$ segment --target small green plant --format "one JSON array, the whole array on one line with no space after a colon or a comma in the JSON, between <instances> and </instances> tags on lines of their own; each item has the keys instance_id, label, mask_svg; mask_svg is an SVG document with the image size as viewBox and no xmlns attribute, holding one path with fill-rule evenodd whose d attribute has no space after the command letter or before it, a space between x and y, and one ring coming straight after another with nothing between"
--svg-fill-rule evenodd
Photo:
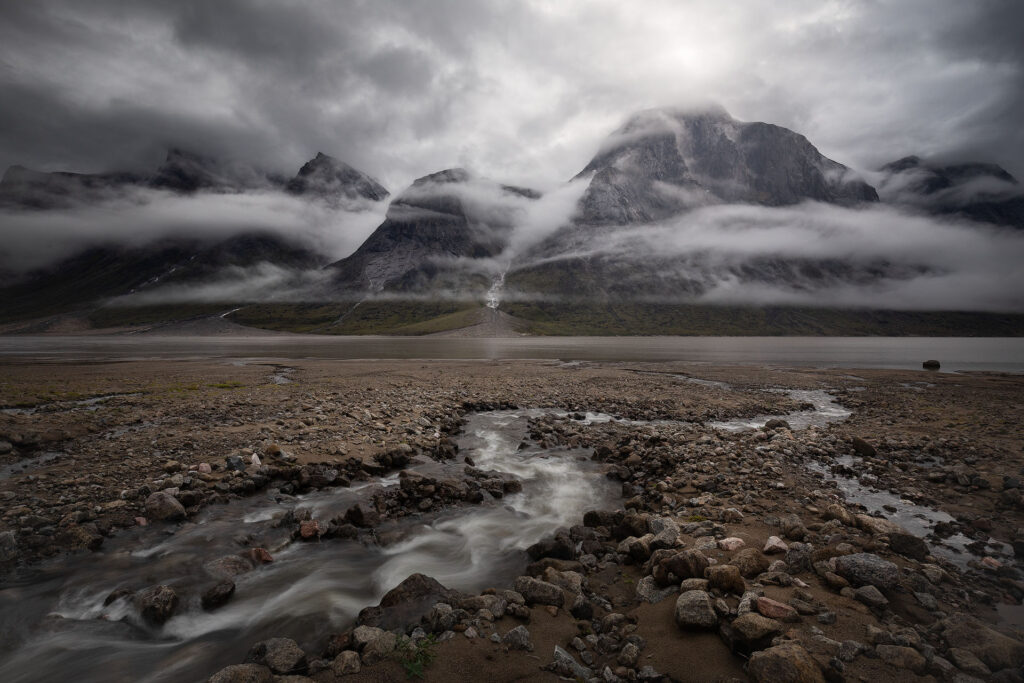
<instances>
[{"instance_id":1,"label":"small green plant","mask_svg":"<svg viewBox=\"0 0 1024 683\"><path fill-rule=\"evenodd\" d=\"M436 648L438 644L435 635L431 634L415 641L403 636L399 638L396 644L396 653L399 663L403 666L408 678L424 678L425 668L436 658Z\"/></svg>"},{"instance_id":2,"label":"small green plant","mask_svg":"<svg viewBox=\"0 0 1024 683\"><path fill-rule=\"evenodd\" d=\"M705 521L706 518L702 515L698 514L693 514L687 518L687 522L700 522Z\"/></svg>"},{"instance_id":3,"label":"small green plant","mask_svg":"<svg viewBox=\"0 0 1024 683\"><path fill-rule=\"evenodd\" d=\"M239 388L245 386L242 383L234 381L229 381L225 382L207 384L207 386L213 388L228 389L232 389Z\"/></svg>"}]
</instances>

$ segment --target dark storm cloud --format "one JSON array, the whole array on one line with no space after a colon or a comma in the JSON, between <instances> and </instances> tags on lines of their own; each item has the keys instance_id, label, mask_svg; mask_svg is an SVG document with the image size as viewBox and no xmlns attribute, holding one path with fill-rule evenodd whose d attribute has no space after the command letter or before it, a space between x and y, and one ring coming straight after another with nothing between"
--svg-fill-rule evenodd
<instances>
[{"instance_id":1,"label":"dark storm cloud","mask_svg":"<svg viewBox=\"0 0 1024 683\"><path fill-rule=\"evenodd\" d=\"M1024 44L1024 3L1007 0L880 0L873 2L710 2L579 0L517 2L466 0L402 1L129 0L0 0L0 168L16 162L47 169L95 170L156 164L165 145L192 147L290 172L319 150L344 158L397 190L414 177L458 164L469 165L492 177L550 186L577 173L610 130L633 110L700 99L719 101L738 118L774 122L802 132L827 155L865 170L910 153L997 161L1019 176L1024 175Z\"/></svg>"}]
</instances>

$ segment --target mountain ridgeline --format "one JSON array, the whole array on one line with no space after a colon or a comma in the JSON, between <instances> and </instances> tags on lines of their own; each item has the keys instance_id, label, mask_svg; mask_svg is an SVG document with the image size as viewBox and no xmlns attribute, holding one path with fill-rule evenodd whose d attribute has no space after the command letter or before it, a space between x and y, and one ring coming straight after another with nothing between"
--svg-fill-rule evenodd
<instances>
[{"instance_id":1,"label":"mountain ridgeline","mask_svg":"<svg viewBox=\"0 0 1024 683\"><path fill-rule=\"evenodd\" d=\"M241 229L225 238L163 238L139 245L101 244L29 273L8 274L0 318L7 321L93 308L111 301L128 306L139 294L222 278L225 270L268 265L293 274L288 302L235 318L275 327L274 315L289 319L297 310L316 310L319 323L301 328L338 333L332 321L343 319L355 305L403 310L394 300L442 302L429 310L465 313L467 301L546 319L545 329L555 329L553 307L576 311L610 310L626 301L681 310L715 303L711 295L724 290L782 292L813 301L817 291L878 287L881 283L906 282L936 274L931 263L909 259L764 248L717 249L693 230L708 222L722 235L760 223L785 225L790 212L816 206L857 213L887 204L915 214L948 217L1024 230L1024 193L1014 177L994 164L946 164L909 157L887 164L872 175L875 187L850 168L821 154L806 137L778 125L738 121L718 106L692 110L656 109L636 113L611 135L566 188L577 190L571 211L550 211L541 193L453 168L422 176L389 202L384 220L354 252L339 260L284 232ZM289 178L231 162L172 149L152 173L43 173L11 166L0 183L0 210L7 212L69 211L154 192L201 198L250 193L278 194L338 211L363 211L386 202L391 195L375 178L320 152ZM227 309L267 303L235 294L222 302ZM584 321L588 332L620 328L602 323L599 312Z\"/></svg>"}]
</instances>

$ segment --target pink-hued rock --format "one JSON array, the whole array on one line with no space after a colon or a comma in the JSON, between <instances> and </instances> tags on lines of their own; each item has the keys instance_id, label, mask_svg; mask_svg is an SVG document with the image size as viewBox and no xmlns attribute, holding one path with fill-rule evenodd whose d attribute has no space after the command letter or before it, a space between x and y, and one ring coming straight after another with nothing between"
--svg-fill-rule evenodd
<instances>
[{"instance_id":1,"label":"pink-hued rock","mask_svg":"<svg viewBox=\"0 0 1024 683\"><path fill-rule=\"evenodd\" d=\"M775 619L784 620L797 619L798 615L796 611L793 607L766 597L758 597L756 603L758 612L763 616Z\"/></svg>"},{"instance_id":2,"label":"pink-hued rock","mask_svg":"<svg viewBox=\"0 0 1024 683\"><path fill-rule=\"evenodd\" d=\"M777 536L770 536L767 540L763 550L764 554L771 554L784 553L788 551L788 545Z\"/></svg>"},{"instance_id":3,"label":"pink-hued rock","mask_svg":"<svg viewBox=\"0 0 1024 683\"><path fill-rule=\"evenodd\" d=\"M300 536L304 539L318 538L321 532L317 520L308 520L300 523Z\"/></svg>"},{"instance_id":4,"label":"pink-hued rock","mask_svg":"<svg viewBox=\"0 0 1024 683\"><path fill-rule=\"evenodd\" d=\"M199 473L203 473L208 474L212 473L212 469L210 464L205 462L199 464L197 470Z\"/></svg>"},{"instance_id":5,"label":"pink-hued rock","mask_svg":"<svg viewBox=\"0 0 1024 683\"><path fill-rule=\"evenodd\" d=\"M249 551L250 559L257 564L265 564L273 562L273 557L266 549L257 547L258 548L253 548Z\"/></svg>"},{"instance_id":6,"label":"pink-hued rock","mask_svg":"<svg viewBox=\"0 0 1024 683\"><path fill-rule=\"evenodd\" d=\"M734 551L744 547L745 543L742 539L735 537L728 537L730 538L725 538L718 541L718 547L723 550L728 551Z\"/></svg>"}]
</instances>

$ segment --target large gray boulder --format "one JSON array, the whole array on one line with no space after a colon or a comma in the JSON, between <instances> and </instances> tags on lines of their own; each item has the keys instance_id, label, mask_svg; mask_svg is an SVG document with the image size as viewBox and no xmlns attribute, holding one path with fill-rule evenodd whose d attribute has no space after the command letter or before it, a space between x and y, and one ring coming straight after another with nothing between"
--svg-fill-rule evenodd
<instances>
[{"instance_id":1,"label":"large gray boulder","mask_svg":"<svg viewBox=\"0 0 1024 683\"><path fill-rule=\"evenodd\" d=\"M184 506L172 495L164 491L159 491L151 494L145 501L145 512L147 517L154 520L163 521L179 521L184 519L186 515Z\"/></svg>"},{"instance_id":2,"label":"large gray boulder","mask_svg":"<svg viewBox=\"0 0 1024 683\"><path fill-rule=\"evenodd\" d=\"M871 585L881 589L890 589L899 584L899 569L895 564L870 553L858 553L835 558L836 573L856 585Z\"/></svg>"},{"instance_id":3,"label":"large gray boulder","mask_svg":"<svg viewBox=\"0 0 1024 683\"><path fill-rule=\"evenodd\" d=\"M307 668L307 659L305 653L294 640L287 638L273 638L257 643L251 648L247 658L251 662L264 665L276 674L295 674L304 673Z\"/></svg>"},{"instance_id":4,"label":"large gray boulder","mask_svg":"<svg viewBox=\"0 0 1024 683\"><path fill-rule=\"evenodd\" d=\"M528 605L540 604L560 607L564 606L565 597L561 588L552 584L527 576L519 576L514 583L514 590L522 595Z\"/></svg>"},{"instance_id":5,"label":"large gray boulder","mask_svg":"<svg viewBox=\"0 0 1024 683\"><path fill-rule=\"evenodd\" d=\"M682 629L710 629L717 626L718 619L713 606L713 600L707 592L700 590L693 590L682 593L677 599L674 613L676 624Z\"/></svg>"}]
</instances>

